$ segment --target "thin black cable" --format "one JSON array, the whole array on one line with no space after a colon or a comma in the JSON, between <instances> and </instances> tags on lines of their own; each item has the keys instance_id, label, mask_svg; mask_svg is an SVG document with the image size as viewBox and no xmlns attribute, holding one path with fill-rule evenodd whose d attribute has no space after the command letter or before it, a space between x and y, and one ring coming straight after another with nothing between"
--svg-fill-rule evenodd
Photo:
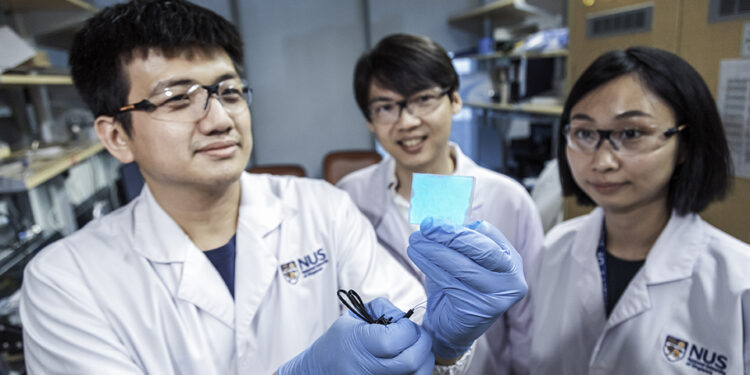
<instances>
[{"instance_id":1,"label":"thin black cable","mask_svg":"<svg viewBox=\"0 0 750 375\"><path fill-rule=\"evenodd\" d=\"M387 325L391 323L393 318L391 317L385 318L384 314L376 319L372 317L366 306L359 295L353 290L347 291L343 289L338 289L337 294L339 299L351 312L364 321L371 324L376 324ZM348 303L344 296L348 298L349 302Z\"/></svg>"}]
</instances>

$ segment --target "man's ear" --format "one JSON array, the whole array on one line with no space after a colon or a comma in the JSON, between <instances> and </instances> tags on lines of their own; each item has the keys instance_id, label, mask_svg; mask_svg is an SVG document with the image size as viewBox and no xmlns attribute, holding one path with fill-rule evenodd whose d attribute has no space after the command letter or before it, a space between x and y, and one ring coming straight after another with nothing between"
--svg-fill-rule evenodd
<instances>
[{"instance_id":1,"label":"man's ear","mask_svg":"<svg viewBox=\"0 0 750 375\"><path fill-rule=\"evenodd\" d=\"M372 122L368 120L367 122L367 126L369 130L371 133L375 134L375 126Z\"/></svg>"},{"instance_id":2,"label":"man's ear","mask_svg":"<svg viewBox=\"0 0 750 375\"><path fill-rule=\"evenodd\" d=\"M134 161L134 159L130 144L130 138L124 130L120 122L115 120L112 116L100 116L96 118L94 125L96 132L101 142L112 156L124 164Z\"/></svg>"},{"instance_id":3,"label":"man's ear","mask_svg":"<svg viewBox=\"0 0 750 375\"><path fill-rule=\"evenodd\" d=\"M461 110L463 102L457 90L451 94L451 98L452 114L456 114Z\"/></svg>"}]
</instances>

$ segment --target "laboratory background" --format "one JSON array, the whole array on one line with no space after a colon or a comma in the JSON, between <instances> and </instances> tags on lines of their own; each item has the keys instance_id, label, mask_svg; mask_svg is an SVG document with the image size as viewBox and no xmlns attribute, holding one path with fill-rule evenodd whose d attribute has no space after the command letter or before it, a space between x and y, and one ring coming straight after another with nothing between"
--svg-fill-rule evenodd
<instances>
[{"instance_id":1,"label":"laboratory background","mask_svg":"<svg viewBox=\"0 0 750 375\"><path fill-rule=\"evenodd\" d=\"M559 221L584 214L591 209L561 196L554 159L563 101L571 84L595 58L606 51L637 45L657 47L678 54L697 69L717 100L734 163L734 188L725 201L711 205L702 215L708 222L743 241L750 242L750 52L750 2L743 0L330 0L303 1L279 0L192 0L234 22L243 35L245 60L244 73L253 91L252 112L253 152L247 170L256 173L290 174L336 182L347 173L377 162L385 155L369 131L355 101L352 84L353 70L358 57L385 36L394 33L412 33L430 37L448 50L459 75L463 109L454 117L451 140L480 165L512 177L528 189L540 209L546 230ZM93 128L93 117L76 93L66 64L73 36L87 18L117 1L97 0L0 0L0 373L23 373L23 346L17 310L23 268L41 248L128 202L139 193L143 181L134 165L120 165L99 143Z\"/></svg>"}]
</instances>

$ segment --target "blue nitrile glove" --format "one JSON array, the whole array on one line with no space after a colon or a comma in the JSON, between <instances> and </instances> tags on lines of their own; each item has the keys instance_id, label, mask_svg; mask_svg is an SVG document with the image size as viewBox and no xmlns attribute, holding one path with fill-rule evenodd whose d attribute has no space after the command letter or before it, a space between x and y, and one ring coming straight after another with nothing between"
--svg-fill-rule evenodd
<instances>
[{"instance_id":1,"label":"blue nitrile glove","mask_svg":"<svg viewBox=\"0 0 750 375\"><path fill-rule=\"evenodd\" d=\"M438 357L446 359L458 358L469 349L473 342L487 330L501 314L526 295L528 289L524 278L522 259L500 231L485 221L475 222L463 227L454 226L446 222L427 218L421 223L420 230L413 232L409 239L408 256L425 273L425 286L427 294L427 306L423 325L433 337L433 353Z\"/></svg>"},{"instance_id":2,"label":"blue nitrile glove","mask_svg":"<svg viewBox=\"0 0 750 375\"><path fill-rule=\"evenodd\" d=\"M434 364L434 357L431 351L431 337L421 326L403 317L404 313L385 298L377 298L367 304L373 316L378 317L383 314L394 319L390 325L370 324L354 316L351 312L346 312L334 322L332 326L307 349L278 369L277 375L296 374L314 375L322 374L431 374Z\"/></svg>"}]
</instances>

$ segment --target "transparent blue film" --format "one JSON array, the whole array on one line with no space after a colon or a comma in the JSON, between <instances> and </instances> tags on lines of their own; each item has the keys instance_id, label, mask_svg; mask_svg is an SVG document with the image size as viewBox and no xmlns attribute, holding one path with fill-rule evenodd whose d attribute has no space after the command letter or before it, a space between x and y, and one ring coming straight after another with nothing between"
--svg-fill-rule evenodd
<instances>
[{"instance_id":1,"label":"transparent blue film","mask_svg":"<svg viewBox=\"0 0 750 375\"><path fill-rule=\"evenodd\" d=\"M455 225L463 225L471 206L474 182L474 177L466 176L455 176L414 173L412 179L412 193L410 203L409 223L414 224L420 224L425 217L441 218Z\"/></svg>"}]
</instances>

